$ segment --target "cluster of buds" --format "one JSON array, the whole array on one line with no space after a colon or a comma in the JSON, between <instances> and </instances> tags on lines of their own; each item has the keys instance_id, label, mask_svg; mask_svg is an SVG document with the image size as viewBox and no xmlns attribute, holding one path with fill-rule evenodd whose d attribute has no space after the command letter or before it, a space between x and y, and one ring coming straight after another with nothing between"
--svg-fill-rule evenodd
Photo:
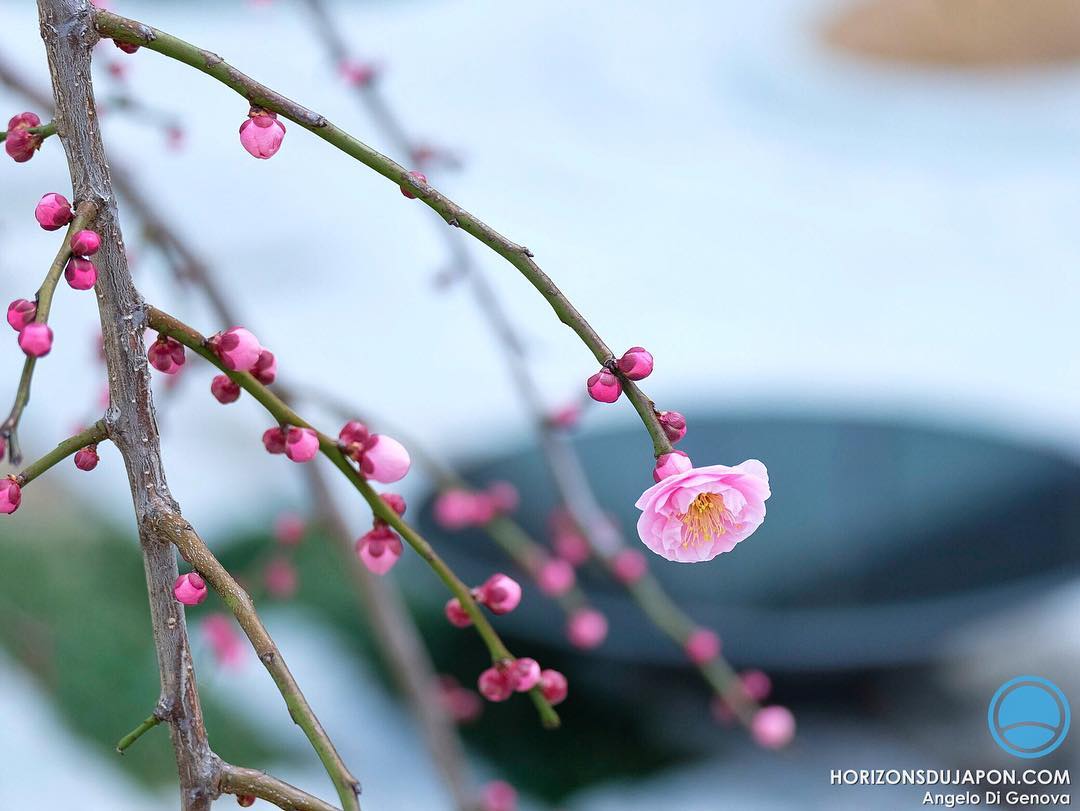
<instances>
[{"instance_id":1,"label":"cluster of buds","mask_svg":"<svg viewBox=\"0 0 1080 811\"><path fill-rule=\"evenodd\" d=\"M441 492L434 503L433 511L436 522L443 528L449 531L456 531L471 527L482 526L499 516L509 514L517 508L519 501L519 496L515 487L508 482L501 481L490 484L485 490L477 491L454 487Z\"/></svg>"},{"instance_id":2,"label":"cluster of buds","mask_svg":"<svg viewBox=\"0 0 1080 811\"><path fill-rule=\"evenodd\" d=\"M512 611L521 603L522 589L519 583L512 578L502 573L492 574L482 585L471 589L471 595L478 604L486 606L493 614L502 615ZM445 616L455 627L464 628L472 624L472 619L457 597L450 599L445 606Z\"/></svg>"},{"instance_id":3,"label":"cluster of buds","mask_svg":"<svg viewBox=\"0 0 1080 811\"><path fill-rule=\"evenodd\" d=\"M23 352L29 357L37 358L47 355L51 349L53 341L53 333L50 327L45 323L36 322L37 307L35 303L25 299L19 299L14 301L9 305L7 313L7 320L9 324L18 334L18 343Z\"/></svg>"},{"instance_id":4,"label":"cluster of buds","mask_svg":"<svg viewBox=\"0 0 1080 811\"><path fill-rule=\"evenodd\" d=\"M358 464L360 474L368 479L387 484L399 481L408 473L411 465L411 459L408 452L400 442L386 435L371 433L365 424L354 420L345 424L339 433L338 448L348 457Z\"/></svg>"},{"instance_id":5,"label":"cluster of buds","mask_svg":"<svg viewBox=\"0 0 1080 811\"><path fill-rule=\"evenodd\" d=\"M520 658L500 661L482 672L478 679L479 693L491 702L504 702L515 692L527 692L538 686L549 703L556 705L565 700L568 690L567 680L563 674L553 669L542 669L537 661L531 658Z\"/></svg>"},{"instance_id":6,"label":"cluster of buds","mask_svg":"<svg viewBox=\"0 0 1080 811\"><path fill-rule=\"evenodd\" d=\"M97 253L101 246L100 236L94 231L85 229L76 233L71 237L69 246L73 255L69 260L65 269L65 279L72 288L78 290L88 290L93 288L97 279L97 268L89 257Z\"/></svg>"},{"instance_id":7,"label":"cluster of buds","mask_svg":"<svg viewBox=\"0 0 1080 811\"><path fill-rule=\"evenodd\" d=\"M40 147L44 139L42 135L30 131L41 125L40 117L31 112L25 112L13 116L8 123L7 134L4 144L5 151L16 162L24 162L29 161Z\"/></svg>"},{"instance_id":8,"label":"cluster of buds","mask_svg":"<svg viewBox=\"0 0 1080 811\"><path fill-rule=\"evenodd\" d=\"M285 425L267 429L262 436L262 441L266 450L272 454L283 454L293 462L304 463L313 459L319 451L319 438L316 431L308 427L301 427Z\"/></svg>"},{"instance_id":9,"label":"cluster of buds","mask_svg":"<svg viewBox=\"0 0 1080 811\"><path fill-rule=\"evenodd\" d=\"M357 540L355 546L357 556L368 570L377 575L384 575L396 564L403 551L403 544L400 537L385 520L375 514L372 529ZM406 512L406 503L400 495L387 493L379 496L389 509L399 516Z\"/></svg>"},{"instance_id":10,"label":"cluster of buds","mask_svg":"<svg viewBox=\"0 0 1080 811\"><path fill-rule=\"evenodd\" d=\"M271 351L263 347L255 336L248 330L242 327L234 327L217 334L208 339L207 345L219 358L224 366L231 371L250 373L256 380L264 385L270 385L277 379L277 359ZM241 387L227 375L216 375L211 382L211 393L221 404L227 404L237 401L241 392Z\"/></svg>"},{"instance_id":11,"label":"cluster of buds","mask_svg":"<svg viewBox=\"0 0 1080 811\"><path fill-rule=\"evenodd\" d=\"M277 153L282 143L286 129L275 113L252 104L248 113L248 117L239 128L240 140L245 150L254 157L260 159L268 159Z\"/></svg>"},{"instance_id":12,"label":"cluster of buds","mask_svg":"<svg viewBox=\"0 0 1080 811\"><path fill-rule=\"evenodd\" d=\"M587 379L587 391L594 400L605 403L613 403L618 400L622 393L622 384L619 374L631 381L643 380L653 372L653 356L642 347L633 347L628 350L617 361L611 361L598 372Z\"/></svg>"}]
</instances>

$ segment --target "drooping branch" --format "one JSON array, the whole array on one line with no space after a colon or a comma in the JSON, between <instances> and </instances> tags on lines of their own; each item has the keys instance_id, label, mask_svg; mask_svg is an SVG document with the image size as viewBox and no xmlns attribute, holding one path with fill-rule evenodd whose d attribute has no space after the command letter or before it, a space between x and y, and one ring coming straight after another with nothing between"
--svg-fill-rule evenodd
<instances>
[{"instance_id":1,"label":"drooping branch","mask_svg":"<svg viewBox=\"0 0 1080 811\"><path fill-rule=\"evenodd\" d=\"M395 530L431 568L467 612L477 632L487 647L494 663L515 659L474 600L469 589L435 551L428 542L398 516L351 464L334 439L316 430L320 450L342 473L369 505L374 515ZM148 326L178 341L214 365L246 391L270 413L280 425L316 429L249 373L229 370L209 347L207 341L200 333L172 316L152 307L147 307ZM536 687L529 692L546 729L559 726L559 717L540 689Z\"/></svg>"},{"instance_id":2,"label":"drooping branch","mask_svg":"<svg viewBox=\"0 0 1080 811\"><path fill-rule=\"evenodd\" d=\"M219 761L220 773L219 788L224 793L253 796L271 803L287 811L338 811L334 807L291 785L264 772L236 766Z\"/></svg>"},{"instance_id":3,"label":"drooping branch","mask_svg":"<svg viewBox=\"0 0 1080 811\"><path fill-rule=\"evenodd\" d=\"M60 461L73 455L83 448L91 445L95 445L103 441L108 437L107 428L104 420L100 420L87 428L60 443L55 449L24 468L16 477L16 482L21 487L29 483L44 473Z\"/></svg>"},{"instance_id":4,"label":"drooping branch","mask_svg":"<svg viewBox=\"0 0 1080 811\"><path fill-rule=\"evenodd\" d=\"M560 320L574 331L601 365L607 365L621 376L614 364L615 355L582 315L534 260L529 249L510 240L426 183L416 178L404 167L355 138L325 118L244 74L215 54L152 27L107 11L97 11L94 22L100 34L124 43L146 47L184 63L218 80L245 98L252 104L288 118L413 194L438 213L449 224L465 231L500 255L517 268L547 301ZM623 377L623 390L637 411L651 437L656 457L672 450L653 404L634 382Z\"/></svg>"},{"instance_id":5,"label":"drooping branch","mask_svg":"<svg viewBox=\"0 0 1080 811\"><path fill-rule=\"evenodd\" d=\"M152 527L162 538L175 545L182 555L216 591L235 616L261 662L270 674L288 708L291 717L303 731L322 762L346 809L360 809L355 799L360 790L359 782L349 771L306 699L277 647L263 625L247 592L241 587L216 558L188 522L175 512L160 513L151 519Z\"/></svg>"}]
</instances>

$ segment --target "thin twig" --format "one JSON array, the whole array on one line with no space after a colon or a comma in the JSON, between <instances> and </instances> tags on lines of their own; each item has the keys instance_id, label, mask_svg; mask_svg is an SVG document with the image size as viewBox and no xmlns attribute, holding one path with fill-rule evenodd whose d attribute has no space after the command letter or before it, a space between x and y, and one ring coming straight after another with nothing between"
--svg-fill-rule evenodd
<instances>
[{"instance_id":1,"label":"thin twig","mask_svg":"<svg viewBox=\"0 0 1080 811\"><path fill-rule=\"evenodd\" d=\"M262 622L249 595L234 579L212 553L188 522L175 512L165 512L155 517L151 524L159 536L175 545L182 555L215 590L233 613L260 660L271 676L287 706L292 719L303 731L322 762L336 789L346 811L358 811L359 805L356 798L360 789L359 782L349 771L306 699L278 649Z\"/></svg>"},{"instance_id":2,"label":"thin twig","mask_svg":"<svg viewBox=\"0 0 1080 811\"><path fill-rule=\"evenodd\" d=\"M395 183L408 189L450 223L471 235L500 255L517 268L548 302L560 320L574 331L602 365L614 361L613 353L582 315L533 259L529 249L510 240L429 185L412 176L407 169L342 130L325 118L242 73L219 56L145 24L100 9L95 16L95 25L102 36L145 47L182 62L222 82L253 104L288 118ZM653 404L634 382L622 377L623 389L650 434L656 457L672 450Z\"/></svg>"},{"instance_id":3,"label":"thin twig","mask_svg":"<svg viewBox=\"0 0 1080 811\"><path fill-rule=\"evenodd\" d=\"M89 427L63 441L53 450L26 467L17 475L16 480L20 487L24 486L34 480L56 464L66 458L73 455L83 448L100 443L108 438L107 428L104 420L100 420Z\"/></svg>"},{"instance_id":4,"label":"thin twig","mask_svg":"<svg viewBox=\"0 0 1080 811\"><path fill-rule=\"evenodd\" d=\"M128 733L117 743L116 750L121 755L144 734L161 723L162 719L156 712L149 716L130 732Z\"/></svg>"}]
</instances>

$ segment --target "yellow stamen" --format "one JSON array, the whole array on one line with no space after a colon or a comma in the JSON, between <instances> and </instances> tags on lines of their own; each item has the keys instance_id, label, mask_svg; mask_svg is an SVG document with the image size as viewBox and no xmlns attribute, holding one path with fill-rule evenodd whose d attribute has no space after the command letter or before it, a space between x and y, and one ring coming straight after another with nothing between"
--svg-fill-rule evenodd
<instances>
[{"instance_id":1,"label":"yellow stamen","mask_svg":"<svg viewBox=\"0 0 1080 811\"><path fill-rule=\"evenodd\" d=\"M676 516L683 525L683 547L700 545L704 543L710 543L726 533L728 528L723 521L732 519L731 513L727 510L722 495L715 493L699 493L690 505L686 513Z\"/></svg>"}]
</instances>

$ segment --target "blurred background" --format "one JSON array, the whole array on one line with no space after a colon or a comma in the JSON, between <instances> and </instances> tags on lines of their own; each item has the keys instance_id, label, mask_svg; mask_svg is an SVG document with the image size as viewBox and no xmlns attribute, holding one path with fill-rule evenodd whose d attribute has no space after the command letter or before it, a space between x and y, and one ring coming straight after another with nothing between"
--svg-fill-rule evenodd
<instances>
[{"instance_id":1,"label":"blurred background","mask_svg":"<svg viewBox=\"0 0 1080 811\"><path fill-rule=\"evenodd\" d=\"M475 0L328 2L355 55L380 67L380 89L418 140L450 151L460 164L429 173L436 186L514 240L524 243L616 352L639 343L657 357L647 393L690 420L684 448L700 465L763 459L774 490L764 527L733 553L693 568L650 559L651 569L696 621L718 629L733 665L764 668L800 723L795 743L779 753L756 748L743 730L715 723L706 686L620 592L585 568L580 580L612 625L607 642L585 655L564 643L560 612L528 583L522 610L497 621L510 644L571 677L562 731L543 733L527 701L488 706L464 732L475 779L507 778L531 809L910 808L921 790L830 787L830 769L1023 767L991 742L985 706L1004 679L1039 674L1080 698L1080 385L1077 257L1080 252L1080 1L920 0L528 4ZM224 86L150 51L127 56L105 43L96 62L108 149L216 272L218 283L288 376L385 418L478 483L507 478L523 493L517 518L542 541L556 497L500 350L462 285L439 283L449 258L428 209L294 125L272 161L252 161L236 138L247 106ZM159 695L141 564L120 456L106 443L92 475L66 464L26 489L20 513L0 524L0 793L4 806L139 810L175 806L175 774L165 730L153 730L120 759L115 742L149 712ZM319 716L364 784L365 808L450 808L411 719L380 666L339 558L313 530L291 554L300 576L294 597L261 600L264 617ZM311 512L302 477L258 441L270 422L250 397L223 409L206 394L213 371L192 357L174 386L155 376L168 479L187 516L234 573L257 581L273 546L278 516ZM303 2L121 2L115 9L208 48L403 162L331 62ZM218 655L201 622L219 608L214 599L188 612L210 735L217 752L330 797L329 785L255 657ZM101 411L94 299L62 287L52 313L57 346L38 368L21 442L33 459ZM529 365L552 409L578 400L595 361L524 279L480 245L467 247L526 339ZM32 162L0 170L0 279L5 300L33 295L57 245L31 218L42 193L70 189L60 144L51 139ZM632 538L636 498L651 482L650 442L625 400L588 409L574 437L604 507ZM439 669L471 685L485 658L481 644L442 619L443 590L408 551L394 572ZM197 292L179 286L122 208L136 280L146 297L208 333L221 329ZM0 2L0 60L46 92L48 76L33 3ZM507 564L478 534L443 534L422 509L431 487L418 470L399 486L438 548L471 580ZM23 359L13 341L0 356L0 392L13 396ZM353 493L335 490L358 536L371 518ZM1039 766L1078 767L1076 735ZM34 105L0 84L4 118Z\"/></svg>"}]
</instances>

